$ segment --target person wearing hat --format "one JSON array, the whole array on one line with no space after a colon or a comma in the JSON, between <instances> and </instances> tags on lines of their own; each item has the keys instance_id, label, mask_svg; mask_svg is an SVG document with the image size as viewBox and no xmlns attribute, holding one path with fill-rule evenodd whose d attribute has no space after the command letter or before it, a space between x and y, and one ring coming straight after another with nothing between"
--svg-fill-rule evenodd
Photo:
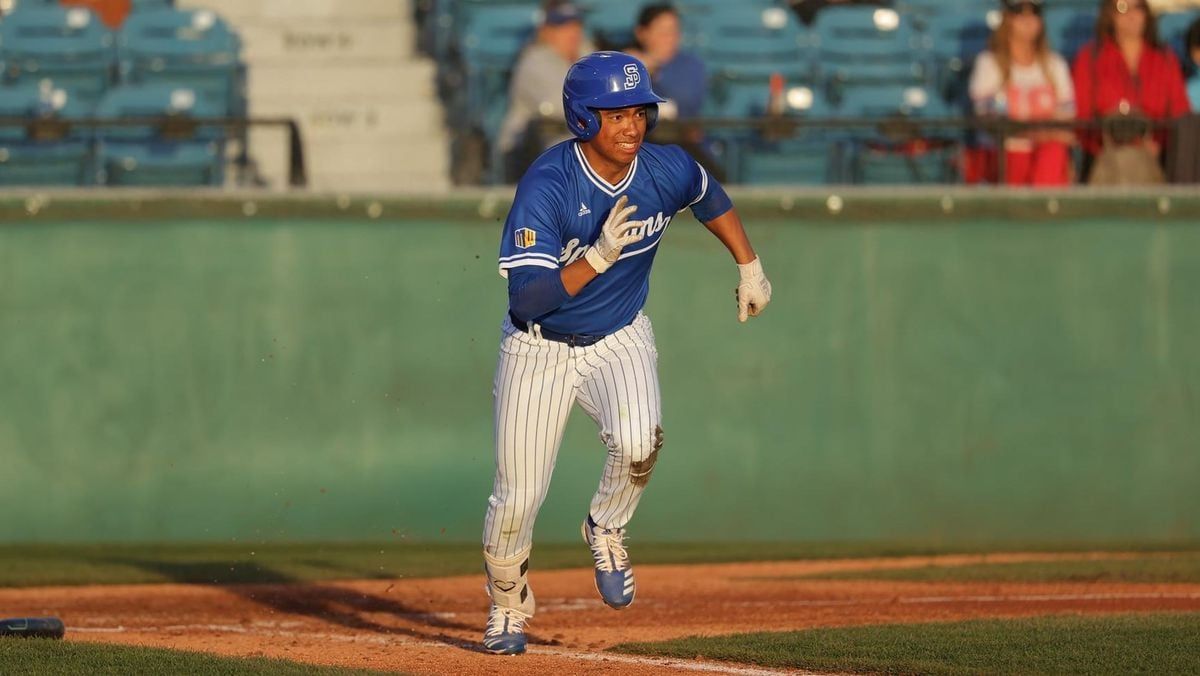
<instances>
[{"instance_id":1,"label":"person wearing hat","mask_svg":"<svg viewBox=\"0 0 1200 676\"><path fill-rule=\"evenodd\" d=\"M561 85L571 65L585 54L592 51L584 32L582 13L576 5L560 0L550 0L543 5L541 22L534 38L523 50L517 60L509 86L509 107L498 134L498 147L505 157L509 176L519 176L542 150L567 138L567 134L543 139L535 124L543 119L560 119L563 114Z\"/></svg>"},{"instance_id":2,"label":"person wearing hat","mask_svg":"<svg viewBox=\"0 0 1200 676\"><path fill-rule=\"evenodd\" d=\"M1074 87L1066 60L1050 48L1042 16L1042 2L1038 0L1004 0L1002 18L991 38L988 50L978 55L970 79L969 92L977 114L999 116L1018 121L1069 120L1075 115ZM1069 130L1046 129L1005 136L1003 151L1005 155L1005 176L996 179L1008 185L1057 186L1069 184L1071 172L1069 146L1075 137Z\"/></svg>"},{"instance_id":3,"label":"person wearing hat","mask_svg":"<svg viewBox=\"0 0 1200 676\"><path fill-rule=\"evenodd\" d=\"M1073 74L1077 95L1077 115L1080 120L1140 119L1148 126L1188 114L1190 109L1180 64L1172 50L1159 44L1156 17L1145 0L1101 0L1095 39L1080 50L1074 63ZM1089 174L1089 182L1159 182L1163 180L1153 165L1161 164L1164 145L1169 141L1166 130L1159 128L1147 134L1139 134L1123 139L1094 130L1083 131L1080 136L1087 157L1084 165L1109 166L1108 161L1100 162L1102 151L1109 157L1137 158L1139 154L1147 156L1148 162L1122 162L1123 169L1114 166L1115 171L1129 176L1109 176L1110 171L1103 172L1104 180ZM1134 165L1145 167L1133 172Z\"/></svg>"}]
</instances>

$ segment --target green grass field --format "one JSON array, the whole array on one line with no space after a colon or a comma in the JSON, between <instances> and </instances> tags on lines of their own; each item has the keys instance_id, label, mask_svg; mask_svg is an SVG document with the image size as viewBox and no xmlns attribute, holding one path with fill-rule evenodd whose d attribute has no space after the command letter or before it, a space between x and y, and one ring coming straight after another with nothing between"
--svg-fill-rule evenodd
<instances>
[{"instance_id":1,"label":"green grass field","mask_svg":"<svg viewBox=\"0 0 1200 676\"><path fill-rule=\"evenodd\" d=\"M891 570L851 571L814 575L805 577L820 579L863 579L942 582L1080 582L1153 583L1200 583L1200 553L1175 553L1169 556L1149 556L1127 559L977 564L961 566L934 565Z\"/></svg>"},{"instance_id":2,"label":"green grass field","mask_svg":"<svg viewBox=\"0 0 1200 676\"><path fill-rule=\"evenodd\" d=\"M326 544L261 544L230 543L154 545L0 545L0 586L87 585L145 584L149 582L193 582L197 584L227 584L359 579L429 578L433 576L478 574L480 567L479 545L470 544L360 543ZM1101 548L1087 546L1006 545L959 549L919 544L784 543L659 544L631 541L630 550L636 563L711 563L741 561L776 561L887 556L918 556L996 551L1057 551L1109 549L1115 551L1173 552L1181 556L1130 561L987 564L957 568L936 567L833 575L840 578L1037 580L1106 579L1129 581L1195 581L1200 579L1200 547L1194 543L1160 544L1114 544ZM533 565L544 570L590 566L593 562L582 544L539 544L533 553Z\"/></svg>"},{"instance_id":3,"label":"green grass field","mask_svg":"<svg viewBox=\"0 0 1200 676\"><path fill-rule=\"evenodd\" d=\"M98 676L115 676L181 674L192 676L355 676L376 675L383 672L312 666L289 661L259 658L228 658L192 652L108 645L101 645L22 638L0 639L0 666L5 675L72 676L83 674Z\"/></svg>"},{"instance_id":4,"label":"green grass field","mask_svg":"<svg viewBox=\"0 0 1200 676\"><path fill-rule=\"evenodd\" d=\"M612 650L631 654L689 659L698 657L773 667L860 673L908 674L1065 674L1200 673L1200 613L1088 617L1070 616L907 625L888 625L778 633L761 633L716 637L695 637L660 643L623 644Z\"/></svg>"},{"instance_id":5,"label":"green grass field","mask_svg":"<svg viewBox=\"0 0 1200 676\"><path fill-rule=\"evenodd\" d=\"M226 543L185 545L12 545L0 547L0 586L24 586L179 582L194 583L279 583L341 579L384 579L477 574L481 567L479 546L474 544L356 543L328 544L290 544ZM1043 545L1016 545L949 548L923 544L770 543L642 543L632 539L628 542L635 562L643 564L696 563L844 558L1006 551L1093 551L1097 546ZM583 544L539 544L532 553L533 565L542 570L591 566L591 558ZM1164 575L1180 566L1186 571L1198 566L1197 543L1156 544L1115 543L1105 548L1116 551L1191 552L1190 563L1164 563L1160 568ZM919 575L916 570L891 573Z\"/></svg>"}]
</instances>

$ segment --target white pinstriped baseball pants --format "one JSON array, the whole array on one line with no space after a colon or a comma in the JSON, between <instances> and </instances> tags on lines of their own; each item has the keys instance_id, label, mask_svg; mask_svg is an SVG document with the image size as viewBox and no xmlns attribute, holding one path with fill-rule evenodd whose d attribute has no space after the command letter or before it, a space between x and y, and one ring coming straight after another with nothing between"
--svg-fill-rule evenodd
<instances>
[{"instance_id":1,"label":"white pinstriped baseball pants","mask_svg":"<svg viewBox=\"0 0 1200 676\"><path fill-rule=\"evenodd\" d=\"M660 392L657 374L657 354L650 320L640 312L631 324L591 346L573 347L517 330L507 318L503 322L499 361L494 382L495 480L486 515L483 538L485 553L500 559L522 555L530 549L535 519L546 495L567 420L576 401L597 424L608 454L599 487L591 502L590 514L598 525L608 528L623 528L633 515L662 445Z\"/></svg>"}]
</instances>

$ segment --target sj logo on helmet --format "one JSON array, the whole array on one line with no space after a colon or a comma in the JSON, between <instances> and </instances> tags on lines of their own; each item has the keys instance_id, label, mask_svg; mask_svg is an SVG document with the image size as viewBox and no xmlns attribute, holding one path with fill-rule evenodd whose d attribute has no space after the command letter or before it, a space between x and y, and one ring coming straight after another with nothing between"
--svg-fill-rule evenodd
<instances>
[{"instance_id":1,"label":"sj logo on helmet","mask_svg":"<svg viewBox=\"0 0 1200 676\"><path fill-rule=\"evenodd\" d=\"M636 64L631 63L624 66L624 72L626 76L624 85L624 89L628 90L636 88L641 81L641 76Z\"/></svg>"}]
</instances>

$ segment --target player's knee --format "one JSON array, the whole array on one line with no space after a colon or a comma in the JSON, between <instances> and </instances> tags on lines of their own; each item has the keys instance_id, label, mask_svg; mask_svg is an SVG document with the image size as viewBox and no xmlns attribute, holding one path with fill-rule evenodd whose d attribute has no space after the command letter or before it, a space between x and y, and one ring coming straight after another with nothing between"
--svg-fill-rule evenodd
<instances>
[{"instance_id":1,"label":"player's knee","mask_svg":"<svg viewBox=\"0 0 1200 676\"><path fill-rule=\"evenodd\" d=\"M634 485L643 486L647 484L657 462L658 456L664 441L662 426L656 425L634 439L622 455L629 459L631 481Z\"/></svg>"},{"instance_id":2,"label":"player's knee","mask_svg":"<svg viewBox=\"0 0 1200 676\"><path fill-rule=\"evenodd\" d=\"M489 500L494 508L499 512L505 515L508 520L519 522L523 521L525 516L534 513L537 508L539 497L535 491L523 490L514 490L505 492L499 496L493 495Z\"/></svg>"}]
</instances>

